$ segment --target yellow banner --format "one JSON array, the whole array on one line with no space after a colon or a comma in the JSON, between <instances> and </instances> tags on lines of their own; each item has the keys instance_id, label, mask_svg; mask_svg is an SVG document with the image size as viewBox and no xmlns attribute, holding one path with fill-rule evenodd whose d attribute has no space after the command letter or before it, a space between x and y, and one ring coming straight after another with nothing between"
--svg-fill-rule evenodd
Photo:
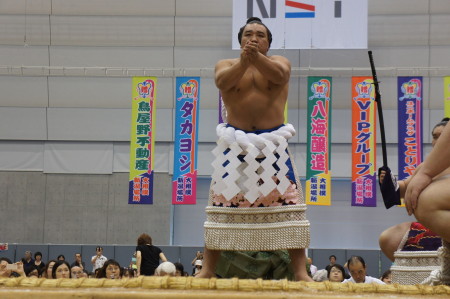
<instances>
[{"instance_id":1,"label":"yellow banner","mask_svg":"<svg viewBox=\"0 0 450 299\"><path fill-rule=\"evenodd\" d=\"M450 76L446 76L445 78L444 76L444 109L445 117L450 117Z\"/></svg>"}]
</instances>

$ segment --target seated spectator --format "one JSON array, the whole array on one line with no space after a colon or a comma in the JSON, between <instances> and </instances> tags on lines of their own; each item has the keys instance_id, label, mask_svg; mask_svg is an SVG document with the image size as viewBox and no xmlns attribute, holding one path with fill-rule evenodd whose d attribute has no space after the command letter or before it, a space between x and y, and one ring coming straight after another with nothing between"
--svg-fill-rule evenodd
<instances>
[{"instance_id":1,"label":"seated spectator","mask_svg":"<svg viewBox=\"0 0 450 299\"><path fill-rule=\"evenodd\" d=\"M24 257L22 259L23 266L25 273L27 273L29 268L33 265L34 265L34 259L32 257L32 252L27 250L25 253Z\"/></svg>"},{"instance_id":2,"label":"seated spectator","mask_svg":"<svg viewBox=\"0 0 450 299\"><path fill-rule=\"evenodd\" d=\"M381 280L382 281L387 284L391 284L392 282L392 277L391 270L389 270L385 271L382 275Z\"/></svg>"},{"instance_id":3,"label":"seated spectator","mask_svg":"<svg viewBox=\"0 0 450 299\"><path fill-rule=\"evenodd\" d=\"M49 260L41 273L41 277L48 278L52 278L52 271L53 267L56 262L55 260Z\"/></svg>"},{"instance_id":4,"label":"seated spectator","mask_svg":"<svg viewBox=\"0 0 450 299\"><path fill-rule=\"evenodd\" d=\"M182 276L187 276L189 275L185 272L184 271L184 267L181 263L177 262L178 263L174 263L176 270L176 274L174 275L179 277Z\"/></svg>"},{"instance_id":5,"label":"seated spectator","mask_svg":"<svg viewBox=\"0 0 450 299\"><path fill-rule=\"evenodd\" d=\"M60 254L57 258L57 260L64 261L65 261L65 256L61 254L61 256Z\"/></svg>"},{"instance_id":6,"label":"seated spectator","mask_svg":"<svg viewBox=\"0 0 450 299\"><path fill-rule=\"evenodd\" d=\"M27 277L39 277L39 273L38 269L35 265L31 265L27 270L25 273Z\"/></svg>"},{"instance_id":7,"label":"seated spectator","mask_svg":"<svg viewBox=\"0 0 450 299\"><path fill-rule=\"evenodd\" d=\"M1 257L0 260L0 278L17 277L23 276L24 277L26 276L24 271L23 268L23 264L22 262L18 262L13 264L12 261L5 257Z\"/></svg>"},{"instance_id":8,"label":"seated spectator","mask_svg":"<svg viewBox=\"0 0 450 299\"><path fill-rule=\"evenodd\" d=\"M118 279L122 278L120 274L121 270L120 264L116 261L112 259L109 259L104 263L103 267L99 270L97 274L97 278Z\"/></svg>"},{"instance_id":9,"label":"seated spectator","mask_svg":"<svg viewBox=\"0 0 450 299\"><path fill-rule=\"evenodd\" d=\"M41 274L45 267L46 266L44 262L42 262L42 253L40 252L36 252L34 255L35 260L34 261L34 265L37 267L39 275Z\"/></svg>"},{"instance_id":10,"label":"seated spectator","mask_svg":"<svg viewBox=\"0 0 450 299\"><path fill-rule=\"evenodd\" d=\"M318 270L316 266L312 264L314 263L313 262L312 258L308 257L307 262L310 266L310 272L313 277L314 275L317 271Z\"/></svg>"},{"instance_id":11,"label":"seated spectator","mask_svg":"<svg viewBox=\"0 0 450 299\"><path fill-rule=\"evenodd\" d=\"M68 262L64 260L57 260L53 266L52 271L52 277L53 279L66 278L71 278L71 275L70 266Z\"/></svg>"},{"instance_id":12,"label":"seated spectator","mask_svg":"<svg viewBox=\"0 0 450 299\"><path fill-rule=\"evenodd\" d=\"M195 262L198 260L203 260L203 252L199 251L198 252L197 250L196 255L192 261L191 263L193 267L194 265L195 267Z\"/></svg>"},{"instance_id":13,"label":"seated spectator","mask_svg":"<svg viewBox=\"0 0 450 299\"><path fill-rule=\"evenodd\" d=\"M75 253L75 261L71 264L71 268L75 266L77 266L84 270L86 267L85 268L85 264L82 260L82 256L81 253Z\"/></svg>"},{"instance_id":14,"label":"seated spectator","mask_svg":"<svg viewBox=\"0 0 450 299\"><path fill-rule=\"evenodd\" d=\"M330 255L329 258L330 263L329 264L329 265L325 268L328 272L330 268L335 264L337 259L335 255Z\"/></svg>"},{"instance_id":15,"label":"seated spectator","mask_svg":"<svg viewBox=\"0 0 450 299\"><path fill-rule=\"evenodd\" d=\"M71 269L70 268L72 278L76 279L81 278L85 277L84 276L84 273L82 268L78 266L74 265L76 266L72 266Z\"/></svg>"},{"instance_id":16,"label":"seated spectator","mask_svg":"<svg viewBox=\"0 0 450 299\"><path fill-rule=\"evenodd\" d=\"M122 278L134 278L135 276L135 269L131 268L123 268L123 271Z\"/></svg>"},{"instance_id":17,"label":"seated spectator","mask_svg":"<svg viewBox=\"0 0 450 299\"><path fill-rule=\"evenodd\" d=\"M366 266L365 262L363 258L359 256L353 256L348 260L347 264L351 277L351 278L344 280L343 283L351 282L356 283L369 283L386 284L379 279L369 276L366 275Z\"/></svg>"},{"instance_id":18,"label":"seated spectator","mask_svg":"<svg viewBox=\"0 0 450 299\"><path fill-rule=\"evenodd\" d=\"M170 262L163 262L156 268L155 273L156 276L175 276L176 272L176 268L174 264Z\"/></svg>"},{"instance_id":19,"label":"seated spectator","mask_svg":"<svg viewBox=\"0 0 450 299\"><path fill-rule=\"evenodd\" d=\"M199 273L202 268L202 260L199 259L195 261L194 266L193 272L192 275L194 276L198 274L196 273Z\"/></svg>"},{"instance_id":20,"label":"seated spectator","mask_svg":"<svg viewBox=\"0 0 450 299\"><path fill-rule=\"evenodd\" d=\"M312 278L315 282L322 282L327 280L327 270L323 269L316 271Z\"/></svg>"},{"instance_id":21,"label":"seated spectator","mask_svg":"<svg viewBox=\"0 0 450 299\"><path fill-rule=\"evenodd\" d=\"M345 270L343 266L339 264L334 264L327 272L327 276L329 281L334 282L343 282L345 278Z\"/></svg>"}]
</instances>

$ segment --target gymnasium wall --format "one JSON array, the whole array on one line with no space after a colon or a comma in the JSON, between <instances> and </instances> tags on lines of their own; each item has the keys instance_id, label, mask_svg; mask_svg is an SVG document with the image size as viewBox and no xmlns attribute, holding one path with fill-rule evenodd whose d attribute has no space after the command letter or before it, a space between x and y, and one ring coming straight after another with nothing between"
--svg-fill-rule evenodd
<instances>
[{"instance_id":1,"label":"gymnasium wall","mask_svg":"<svg viewBox=\"0 0 450 299\"><path fill-rule=\"evenodd\" d=\"M149 232L157 244L201 246L203 238L202 226L212 159L211 150L214 146L218 91L214 84L213 67L219 59L237 57L238 52L231 50L231 26L232 0L96 0L0 0L0 242L80 244L134 244L137 235L143 231ZM292 142L292 148L301 177L305 175L306 125L306 75L327 75L333 77L332 150L333 207L310 207L308 216L312 224L312 247L370 249L377 248L377 234L390 225L410 219L402 209L385 210L380 199L377 208L350 208L351 130L351 94L350 83L352 75L370 75L367 50L276 50L269 53L289 57L293 68L288 100L289 120L298 130ZM424 130L425 154L430 151L430 132L433 125L443 117L443 93L442 76L450 75L450 4L445 0L369 0L369 47L373 52L381 84L390 166L397 173L396 76L424 75ZM159 77L157 96L155 169L156 173L155 205L151 206L133 206L127 204L128 161L129 153L131 76L152 75ZM174 78L181 75L201 76L199 148L198 172L200 176L197 206L170 206L170 182L173 164ZM381 162L381 148L376 157Z\"/></svg>"}]
</instances>

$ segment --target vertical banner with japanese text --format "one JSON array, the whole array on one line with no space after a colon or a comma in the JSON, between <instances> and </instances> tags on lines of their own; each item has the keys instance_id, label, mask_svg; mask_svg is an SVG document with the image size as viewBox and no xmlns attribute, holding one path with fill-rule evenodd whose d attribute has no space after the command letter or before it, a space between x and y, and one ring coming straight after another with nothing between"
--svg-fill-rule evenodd
<instances>
[{"instance_id":1,"label":"vertical banner with japanese text","mask_svg":"<svg viewBox=\"0 0 450 299\"><path fill-rule=\"evenodd\" d=\"M331 205L331 177L330 164L331 132L330 128L331 120L331 99L332 81L331 77L308 77L307 134L307 152L306 185L306 203L313 205Z\"/></svg>"},{"instance_id":2,"label":"vertical banner with japanese text","mask_svg":"<svg viewBox=\"0 0 450 299\"><path fill-rule=\"evenodd\" d=\"M422 140L423 128L423 103L422 99L423 89L422 87L423 77L398 77L398 163L398 179L403 180L412 175L417 167L423 160Z\"/></svg>"},{"instance_id":3,"label":"vertical banner with japanese text","mask_svg":"<svg viewBox=\"0 0 450 299\"><path fill-rule=\"evenodd\" d=\"M447 76L443 78L444 84L444 112L445 117L450 117L450 76Z\"/></svg>"},{"instance_id":4,"label":"vertical banner with japanese text","mask_svg":"<svg viewBox=\"0 0 450 299\"><path fill-rule=\"evenodd\" d=\"M352 77L352 206L359 206L376 207L376 109L375 94L372 77Z\"/></svg>"},{"instance_id":5,"label":"vertical banner with japanese text","mask_svg":"<svg viewBox=\"0 0 450 299\"><path fill-rule=\"evenodd\" d=\"M172 204L196 204L197 166L198 127L199 111L200 77L176 77L176 90L175 94L176 98L175 138L174 151L174 166L172 186Z\"/></svg>"},{"instance_id":6,"label":"vertical banner with japanese text","mask_svg":"<svg viewBox=\"0 0 450 299\"><path fill-rule=\"evenodd\" d=\"M129 204L153 204L153 168L154 154L155 110L157 77L132 77L132 113L131 126L130 149L130 165L129 188Z\"/></svg>"}]
</instances>

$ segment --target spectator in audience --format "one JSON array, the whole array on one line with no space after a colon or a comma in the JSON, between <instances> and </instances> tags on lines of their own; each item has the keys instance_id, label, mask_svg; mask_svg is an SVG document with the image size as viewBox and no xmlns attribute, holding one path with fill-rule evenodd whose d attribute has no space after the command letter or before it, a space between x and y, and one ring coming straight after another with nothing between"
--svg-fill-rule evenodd
<instances>
[{"instance_id":1,"label":"spectator in audience","mask_svg":"<svg viewBox=\"0 0 450 299\"><path fill-rule=\"evenodd\" d=\"M385 271L382 276L381 278L381 282L382 281L387 284L391 284L392 282L392 276L390 268L389 270Z\"/></svg>"},{"instance_id":2,"label":"spectator in audience","mask_svg":"<svg viewBox=\"0 0 450 299\"><path fill-rule=\"evenodd\" d=\"M123 268L123 273L122 278L134 278L135 276L135 269L131 268Z\"/></svg>"},{"instance_id":3,"label":"spectator in audience","mask_svg":"<svg viewBox=\"0 0 450 299\"><path fill-rule=\"evenodd\" d=\"M156 276L175 276L176 272L176 268L174 264L170 262L167 261L162 263L156 268L155 273Z\"/></svg>"},{"instance_id":4,"label":"spectator in audience","mask_svg":"<svg viewBox=\"0 0 450 299\"><path fill-rule=\"evenodd\" d=\"M308 265L309 263L310 267L310 272L313 277L314 275L317 271L318 270L316 266L312 264L314 263L313 262L312 258L308 257L307 262Z\"/></svg>"},{"instance_id":5,"label":"spectator in audience","mask_svg":"<svg viewBox=\"0 0 450 299\"><path fill-rule=\"evenodd\" d=\"M203 264L202 266L202 261L203 260L199 259L195 261L194 267L192 275L195 276L199 273L202 268Z\"/></svg>"},{"instance_id":6,"label":"spectator in audience","mask_svg":"<svg viewBox=\"0 0 450 299\"><path fill-rule=\"evenodd\" d=\"M1 257L0 260L0 278L17 277L22 276L26 276L23 268L23 264L22 262L18 262L13 264L12 261L5 257Z\"/></svg>"},{"instance_id":7,"label":"spectator in audience","mask_svg":"<svg viewBox=\"0 0 450 299\"><path fill-rule=\"evenodd\" d=\"M96 249L96 255L91 258L91 262L93 266L93 268L92 272L96 272L96 270L102 268L105 263L108 259L103 254L103 249L101 246L97 246Z\"/></svg>"},{"instance_id":8,"label":"spectator in audience","mask_svg":"<svg viewBox=\"0 0 450 299\"><path fill-rule=\"evenodd\" d=\"M328 272L330 270L328 269L332 269L330 268L335 264L337 259L335 255L330 255L329 258L330 264L325 268Z\"/></svg>"},{"instance_id":9,"label":"spectator in audience","mask_svg":"<svg viewBox=\"0 0 450 299\"><path fill-rule=\"evenodd\" d=\"M194 266L195 268L195 262L198 260L203 260L203 252L199 251L198 252L197 250L196 255L192 261L191 263L193 267Z\"/></svg>"},{"instance_id":10,"label":"spectator in audience","mask_svg":"<svg viewBox=\"0 0 450 299\"><path fill-rule=\"evenodd\" d=\"M61 256L60 254L57 258L57 261L65 261L65 256L61 254Z\"/></svg>"},{"instance_id":11,"label":"spectator in audience","mask_svg":"<svg viewBox=\"0 0 450 299\"><path fill-rule=\"evenodd\" d=\"M39 272L37 266L33 265L32 265L28 268L28 272L26 272L26 276L29 277L34 277L38 278L39 276Z\"/></svg>"},{"instance_id":12,"label":"spectator in audience","mask_svg":"<svg viewBox=\"0 0 450 299\"><path fill-rule=\"evenodd\" d=\"M348 260L347 264L351 277L351 278L344 280L343 283L351 282L356 283L370 283L385 284L384 282L376 278L369 276L366 275L366 266L365 262L363 258L359 256L353 256Z\"/></svg>"},{"instance_id":13,"label":"spectator in audience","mask_svg":"<svg viewBox=\"0 0 450 299\"><path fill-rule=\"evenodd\" d=\"M37 267L39 275L41 274L45 267L45 263L42 260L42 254L41 252L37 252L34 254L35 262L34 260L34 265Z\"/></svg>"},{"instance_id":14,"label":"spectator in audience","mask_svg":"<svg viewBox=\"0 0 450 299\"><path fill-rule=\"evenodd\" d=\"M71 275L70 266L68 262L64 260L57 260L53 266L52 271L52 276L50 276L54 279L65 278L71 278Z\"/></svg>"},{"instance_id":15,"label":"spectator in audience","mask_svg":"<svg viewBox=\"0 0 450 299\"><path fill-rule=\"evenodd\" d=\"M136 261L137 263L136 254L136 250L133 254L129 267L133 269L134 269L138 270L137 269Z\"/></svg>"},{"instance_id":16,"label":"spectator in audience","mask_svg":"<svg viewBox=\"0 0 450 299\"><path fill-rule=\"evenodd\" d=\"M137 239L136 255L137 275L143 275L150 276L155 274L155 271L159 264L160 258L163 262L167 262L167 259L161 249L157 247L152 245L152 241L151 237L147 234L143 233Z\"/></svg>"},{"instance_id":17,"label":"spectator in audience","mask_svg":"<svg viewBox=\"0 0 450 299\"><path fill-rule=\"evenodd\" d=\"M35 264L33 263L35 262L33 258L32 257L32 252L27 250L25 253L24 258L22 258L23 267L26 274L28 272L28 268Z\"/></svg>"},{"instance_id":18,"label":"spectator in audience","mask_svg":"<svg viewBox=\"0 0 450 299\"><path fill-rule=\"evenodd\" d=\"M84 276L84 273L82 268L79 266L75 265L70 267L72 268L70 269L72 278L76 279L85 277Z\"/></svg>"},{"instance_id":19,"label":"spectator in audience","mask_svg":"<svg viewBox=\"0 0 450 299\"><path fill-rule=\"evenodd\" d=\"M104 264L103 267L99 270L97 274L97 278L116 279L120 279L121 277L120 273L121 269L120 264L116 261L112 259L108 259Z\"/></svg>"},{"instance_id":20,"label":"spectator in audience","mask_svg":"<svg viewBox=\"0 0 450 299\"><path fill-rule=\"evenodd\" d=\"M41 277L48 278L52 278L52 271L53 267L56 262L56 260L49 260L46 265L44 269L41 274Z\"/></svg>"},{"instance_id":21,"label":"spectator in audience","mask_svg":"<svg viewBox=\"0 0 450 299\"><path fill-rule=\"evenodd\" d=\"M313 281L318 282L322 282L327 280L327 270L323 269L317 271L316 272L312 277Z\"/></svg>"},{"instance_id":22,"label":"spectator in audience","mask_svg":"<svg viewBox=\"0 0 450 299\"><path fill-rule=\"evenodd\" d=\"M71 268L75 266L77 266L81 268L83 271L85 268L85 264L82 260L82 256L81 253L75 253L75 261L71 264Z\"/></svg>"},{"instance_id":23,"label":"spectator in audience","mask_svg":"<svg viewBox=\"0 0 450 299\"><path fill-rule=\"evenodd\" d=\"M184 267L181 263L177 262L178 263L174 263L174 264L176 268L176 272L175 276L179 276L177 277L184 276L188 276L188 274L184 271Z\"/></svg>"},{"instance_id":24,"label":"spectator in audience","mask_svg":"<svg viewBox=\"0 0 450 299\"><path fill-rule=\"evenodd\" d=\"M346 274L345 270L343 266L339 264L334 264L333 266L329 268L329 271L327 271L327 276L329 281L334 282L343 282L345 278Z\"/></svg>"}]
</instances>

